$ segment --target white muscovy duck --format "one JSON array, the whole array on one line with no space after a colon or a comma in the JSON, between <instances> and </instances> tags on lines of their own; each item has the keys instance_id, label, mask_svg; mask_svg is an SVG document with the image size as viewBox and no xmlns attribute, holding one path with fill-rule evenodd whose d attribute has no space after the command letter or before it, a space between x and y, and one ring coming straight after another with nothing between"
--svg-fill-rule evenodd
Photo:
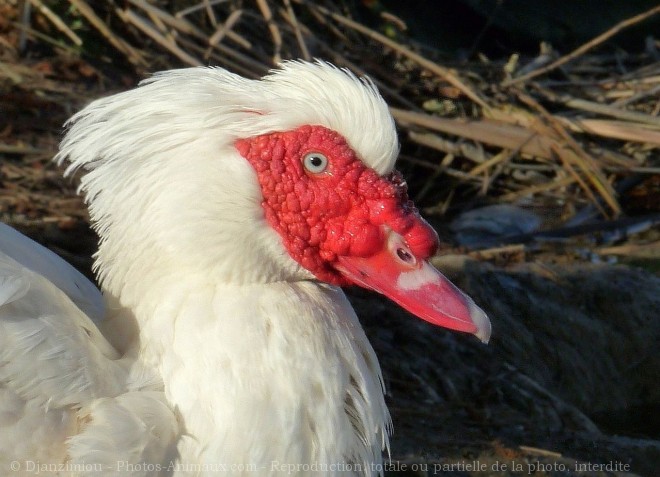
<instances>
[{"instance_id":1,"label":"white muscovy duck","mask_svg":"<svg viewBox=\"0 0 660 477\"><path fill-rule=\"evenodd\" d=\"M0 229L0 423L0 463L15 475L54 472L63 475L215 475L222 470L234 475L274 475L299 471L304 475L378 475L382 449L388 446L389 420L378 361L340 285L356 284L379 291L416 315L435 324L489 338L490 322L479 308L426 262L437 248L437 236L407 198L405 182L392 170L399 149L393 119L373 84L323 62L310 63L288 61L261 80L248 80L218 68L191 68L160 73L133 90L93 102L70 120L57 160L84 171L81 184L100 243L95 263L106 303L105 318L97 290L66 263L11 229Z\"/></svg>"}]
</instances>

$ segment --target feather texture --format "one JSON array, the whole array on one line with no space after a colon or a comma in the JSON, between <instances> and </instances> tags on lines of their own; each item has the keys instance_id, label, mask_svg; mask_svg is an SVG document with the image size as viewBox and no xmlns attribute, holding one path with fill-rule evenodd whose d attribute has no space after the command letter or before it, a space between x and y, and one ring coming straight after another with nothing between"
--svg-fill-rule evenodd
<instances>
[{"instance_id":1,"label":"feather texture","mask_svg":"<svg viewBox=\"0 0 660 477\"><path fill-rule=\"evenodd\" d=\"M371 476L378 473L390 426L378 360L342 290L319 282L287 254L277 233L267 224L261 204L263 199L254 170L233 146L237 139L314 123L340 132L364 163L382 175L391 172L399 149L396 134L387 106L371 83L325 63L288 62L260 81L248 80L216 68L197 68L157 74L137 89L93 102L70 120L57 161L68 164L67 172L83 169L81 184L95 229L101 238L95 265L107 303L104 321L97 327L92 320L99 308L99 293L34 243L13 237L0 260L0 426L13 430L13 437L0 437L0 467L6 455L20 462L65 463L72 475L216 475L220 469L235 475L276 475L296 469L304 475Z\"/></svg>"},{"instance_id":2,"label":"feather texture","mask_svg":"<svg viewBox=\"0 0 660 477\"><path fill-rule=\"evenodd\" d=\"M98 453L103 447L84 445L88 436L120 436L109 432L98 422L108 415L119 414L131 400L130 390L144 388L145 379L131 359L123 358L104 338L93 321L78 308L72 299L47 278L26 267L4 254L0 254L0 427L3 431L0 441L0 468L7 475L33 475L38 471L47 475L70 475L57 471L67 462L74 462L80 456L98 463ZM32 258L36 269L63 265L49 257L50 252L25 238L27 247L36 252ZM161 391L158 396L137 391L132 394L146 397L152 407L165 401ZM143 404L142 408L131 407L135 419L152 414ZM160 419L161 425L176 428L177 424L170 410L167 419ZM122 452L114 454L113 469L120 454L129 462L132 456L123 447ZM59 282L71 276L65 266ZM34 260L39 256L47 258L43 264ZM100 468L92 467L89 476ZM116 419L113 424L129 421ZM126 446L128 441L122 440L119 444ZM72 474L87 475L84 471ZM146 445L141 451L148 452Z\"/></svg>"},{"instance_id":3,"label":"feather texture","mask_svg":"<svg viewBox=\"0 0 660 477\"><path fill-rule=\"evenodd\" d=\"M7 255L25 267L45 277L64 292L86 315L96 322L100 322L104 318L105 308L102 295L95 285L69 264L54 253L21 234L4 223L0 223L0 251Z\"/></svg>"}]
</instances>

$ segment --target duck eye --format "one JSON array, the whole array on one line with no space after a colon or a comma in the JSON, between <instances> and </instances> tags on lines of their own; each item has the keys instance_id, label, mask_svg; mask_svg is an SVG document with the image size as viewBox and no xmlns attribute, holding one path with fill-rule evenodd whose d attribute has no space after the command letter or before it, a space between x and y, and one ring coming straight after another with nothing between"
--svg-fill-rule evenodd
<instances>
[{"instance_id":1,"label":"duck eye","mask_svg":"<svg viewBox=\"0 0 660 477\"><path fill-rule=\"evenodd\" d=\"M303 159L303 165L305 169L309 172L313 174L319 174L325 171L328 165L328 158L324 154L316 152L310 152L305 155Z\"/></svg>"}]
</instances>

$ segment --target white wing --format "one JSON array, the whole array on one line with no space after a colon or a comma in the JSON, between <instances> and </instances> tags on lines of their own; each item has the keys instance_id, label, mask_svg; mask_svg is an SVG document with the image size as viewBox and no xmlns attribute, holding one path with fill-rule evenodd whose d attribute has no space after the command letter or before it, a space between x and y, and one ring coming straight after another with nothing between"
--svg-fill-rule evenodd
<instances>
[{"instance_id":1,"label":"white wing","mask_svg":"<svg viewBox=\"0 0 660 477\"><path fill-rule=\"evenodd\" d=\"M97 327L72 301L64 292L44 277L0 253L0 385L11 386L18 394L27 399L37 399L43 404L62 406L76 403L96 397L118 394L125 382L126 373L117 361L120 356L101 334Z\"/></svg>"},{"instance_id":2,"label":"white wing","mask_svg":"<svg viewBox=\"0 0 660 477\"><path fill-rule=\"evenodd\" d=\"M95 285L83 275L56 254L25 236L4 223L0 223L0 251L22 265L46 278L59 288L88 316L97 323L104 317L104 302L101 293Z\"/></svg>"},{"instance_id":3,"label":"white wing","mask_svg":"<svg viewBox=\"0 0 660 477\"><path fill-rule=\"evenodd\" d=\"M14 257L19 250L30 267L0 252L0 430L0 474L4 475L11 461L19 462L23 471L11 475L28 475L36 470L26 467L29 463L39 461L55 465L63 462L93 462L101 456L105 466L102 472L95 468L94 475L112 475L113 470L106 465L115 458L116 462L170 455L178 434L176 418L167 403L162 392L134 389L135 359L121 356L103 336L93 321L79 307L79 295L92 284L64 262L41 250L39 245L18 240L4 229L0 235L12 243L11 252ZM57 284L35 270L45 271L59 279ZM29 250L36 251L37 255L29 256ZM63 287L73 291L74 298Z\"/></svg>"}]
</instances>

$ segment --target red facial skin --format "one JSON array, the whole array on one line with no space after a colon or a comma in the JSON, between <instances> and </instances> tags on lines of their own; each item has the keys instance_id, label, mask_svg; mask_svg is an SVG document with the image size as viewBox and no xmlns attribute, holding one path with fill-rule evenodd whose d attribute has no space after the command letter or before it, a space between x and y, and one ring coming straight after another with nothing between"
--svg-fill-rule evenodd
<instances>
[{"instance_id":1,"label":"red facial skin","mask_svg":"<svg viewBox=\"0 0 660 477\"><path fill-rule=\"evenodd\" d=\"M339 256L368 257L382 251L384 244L383 225L401 235L414 255L423 260L434 254L438 246L438 235L419 215L417 210L407 196L407 188L400 174L395 172L383 177L364 165L341 135L325 127L306 125L291 131L272 133L237 141L234 146L256 171L264 199L263 205L267 221L278 233L291 257L321 280L336 285L345 285L353 283L334 269ZM328 166L323 172L316 174L309 172L303 165L303 159L309 152L318 152L328 157Z\"/></svg>"},{"instance_id":2,"label":"red facial skin","mask_svg":"<svg viewBox=\"0 0 660 477\"><path fill-rule=\"evenodd\" d=\"M302 126L292 131L271 133L237 141L235 145L240 154L250 163L256 172L264 199L262 203L267 221L279 234L289 255L320 280L337 285L356 284L382 293L418 317L437 325L474 334L485 343L489 340L491 329L487 315L426 261L438 248L438 235L420 216L407 195L406 184L396 171L383 177L363 164L340 134L321 126ZM318 154L312 163L305 163L305 157L310 153ZM327 167L323 167L324 159L319 159L319 154L327 157Z\"/></svg>"}]
</instances>

